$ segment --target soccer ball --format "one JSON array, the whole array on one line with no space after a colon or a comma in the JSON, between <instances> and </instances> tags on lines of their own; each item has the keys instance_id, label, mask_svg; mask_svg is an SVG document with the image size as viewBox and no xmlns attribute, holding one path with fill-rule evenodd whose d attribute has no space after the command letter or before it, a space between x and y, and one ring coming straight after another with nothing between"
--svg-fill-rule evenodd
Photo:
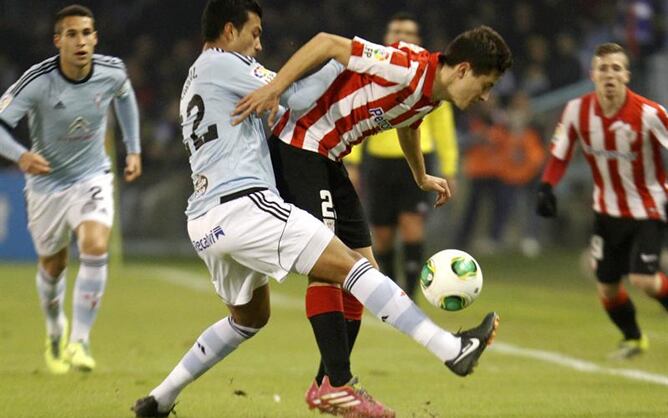
<instances>
[{"instance_id":1,"label":"soccer ball","mask_svg":"<svg viewBox=\"0 0 668 418\"><path fill-rule=\"evenodd\" d=\"M421 288L426 299L435 306L447 311L457 311L470 306L481 293L483 282L483 276L480 266L474 258L466 252L454 249L446 249L435 254L427 260L422 269L420 279Z\"/></svg>"}]
</instances>

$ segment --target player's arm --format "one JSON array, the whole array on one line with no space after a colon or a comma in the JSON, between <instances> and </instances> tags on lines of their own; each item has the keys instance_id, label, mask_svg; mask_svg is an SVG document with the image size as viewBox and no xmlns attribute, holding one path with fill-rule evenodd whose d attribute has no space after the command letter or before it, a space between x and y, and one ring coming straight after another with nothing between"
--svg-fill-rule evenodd
<instances>
[{"instance_id":1,"label":"player's arm","mask_svg":"<svg viewBox=\"0 0 668 418\"><path fill-rule=\"evenodd\" d=\"M457 137L453 112L450 103L445 102L437 109L429 115L429 121L430 127L435 144L435 148L439 158L442 174L447 178L454 178L457 174L459 158L459 151Z\"/></svg>"},{"instance_id":2,"label":"player's arm","mask_svg":"<svg viewBox=\"0 0 668 418\"><path fill-rule=\"evenodd\" d=\"M566 171L569 162L572 157L577 137L576 131L572 124L572 120L579 111L579 106L574 101L570 101L564 110L561 120L557 126L551 142L551 155L544 170L537 194L536 209L537 214L544 217L555 217L557 212L557 206L556 197L553 192L553 188L559 183Z\"/></svg>"},{"instance_id":3,"label":"player's arm","mask_svg":"<svg viewBox=\"0 0 668 418\"><path fill-rule=\"evenodd\" d=\"M325 92L330 87L333 82L345 69L342 64L335 60L330 60L322 69L307 77L292 84L281 96L281 103L293 110L298 111L305 110L314 104Z\"/></svg>"},{"instance_id":4,"label":"player's arm","mask_svg":"<svg viewBox=\"0 0 668 418\"><path fill-rule=\"evenodd\" d=\"M333 58L346 67L350 58L352 41L350 39L335 35L324 33L319 33L298 50L281 69L270 83L247 96L239 102L232 115L237 116L233 123L235 125L241 122L252 113L261 114L269 110L269 123L273 124L278 110L279 98L289 86L309 71Z\"/></svg>"},{"instance_id":5,"label":"player's arm","mask_svg":"<svg viewBox=\"0 0 668 418\"><path fill-rule=\"evenodd\" d=\"M42 174L47 174L51 171L50 166L47 160L38 154L28 150L15 140L11 132L32 106L34 94L40 89L36 86L38 82L23 85L21 82L22 78L8 89L0 99L0 156L8 159L17 163L21 171L25 173L37 175Z\"/></svg>"},{"instance_id":6,"label":"player's arm","mask_svg":"<svg viewBox=\"0 0 668 418\"><path fill-rule=\"evenodd\" d=\"M139 112L135 94L129 79L126 79L116 93L113 101L114 105L114 109L121 129L126 150L126 164L124 170L124 177L127 182L131 182L138 178L142 173L140 137L139 130Z\"/></svg>"},{"instance_id":7,"label":"player's arm","mask_svg":"<svg viewBox=\"0 0 668 418\"><path fill-rule=\"evenodd\" d=\"M421 150L419 129L407 127L402 128L398 128L397 132L401 148L408 163L416 183L423 191L435 191L438 195L435 203L435 207L441 206L449 200L451 193L447 181L443 178L432 176L427 174L423 155Z\"/></svg>"}]
</instances>

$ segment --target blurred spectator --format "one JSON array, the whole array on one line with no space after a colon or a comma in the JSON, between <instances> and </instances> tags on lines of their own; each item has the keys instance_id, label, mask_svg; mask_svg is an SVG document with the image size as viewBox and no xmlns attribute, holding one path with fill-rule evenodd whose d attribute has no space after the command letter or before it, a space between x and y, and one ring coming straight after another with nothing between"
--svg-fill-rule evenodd
<instances>
[{"instance_id":1,"label":"blurred spectator","mask_svg":"<svg viewBox=\"0 0 668 418\"><path fill-rule=\"evenodd\" d=\"M504 188L500 178L503 150L509 140L508 133L504 126L503 114L492 95L490 100L477 106L469 112L468 123L468 135L465 135L461 144L461 151L463 155L463 173L469 181L469 190L464 212L463 219L459 224L455 243L457 248L468 249L476 230L476 225L481 217L481 208L486 207L490 208L489 216L490 220L489 228L485 228L479 251L494 252L500 243L503 227L508 214L509 204L503 197Z\"/></svg>"},{"instance_id":2,"label":"blurred spectator","mask_svg":"<svg viewBox=\"0 0 668 418\"><path fill-rule=\"evenodd\" d=\"M579 81L583 78L583 68L577 56L577 42L573 34L569 32L562 32L557 35L555 42L555 52L553 55L552 65L548 66L548 74L551 89L557 89Z\"/></svg>"},{"instance_id":3,"label":"blurred spectator","mask_svg":"<svg viewBox=\"0 0 668 418\"><path fill-rule=\"evenodd\" d=\"M519 91L511 99L507 113L507 123L508 141L503 144L500 178L503 184L503 197L506 209L510 213L515 213L514 218L518 224L521 251L528 256L536 256L540 250L540 246L537 235L538 229L538 218L534 210L534 191L546 154L540 135L536 129L531 126L532 115L529 96L524 91Z\"/></svg>"}]
</instances>

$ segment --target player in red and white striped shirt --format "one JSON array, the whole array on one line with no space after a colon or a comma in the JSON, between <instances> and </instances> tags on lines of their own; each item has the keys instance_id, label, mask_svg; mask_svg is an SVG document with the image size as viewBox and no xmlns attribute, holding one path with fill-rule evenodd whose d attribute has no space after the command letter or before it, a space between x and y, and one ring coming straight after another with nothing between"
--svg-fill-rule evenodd
<instances>
[{"instance_id":1,"label":"player in red and white striped shirt","mask_svg":"<svg viewBox=\"0 0 668 418\"><path fill-rule=\"evenodd\" d=\"M628 57L622 47L613 43L598 45L592 61L591 75L596 91L570 101L566 106L552 141L552 156L546 167L538 196L538 214L551 218L556 215L556 199L551 190L563 176L578 141L592 172L594 181L593 206L595 216L591 250L596 270L598 293L610 318L624 334L624 339L614 356L621 358L631 357L646 350L648 346L647 336L641 333L635 317L635 308L621 283L622 276L629 274L630 282L661 303L668 310L668 277L659 271L659 259L668 198L668 187L660 149L668 147L668 115L663 107L626 88L630 77Z\"/></svg>"},{"instance_id":2,"label":"player in red and white striped shirt","mask_svg":"<svg viewBox=\"0 0 668 418\"><path fill-rule=\"evenodd\" d=\"M283 198L317 217L330 226L344 243L377 265L372 253L369 229L358 197L340 159L368 136L383 130L398 128L398 137L416 183L423 190L437 192L436 207L444 204L450 196L447 180L427 174L421 150L418 128L423 118L445 99L463 110L475 101L486 100L492 87L512 62L510 51L500 35L490 28L484 26L459 34L443 53L431 53L418 46L401 42L390 46L378 45L357 37L352 40L329 34L319 34L300 49L279 72L272 82L242 100L235 111L241 120L252 112L271 111L269 118L271 124L277 109L277 98L288 85L310 69L333 59L345 66L320 98L313 103L292 105L275 126L269 144L278 188ZM340 288L311 277L306 299L306 310L322 355L321 369L306 397L309 405L314 406L315 393L325 370L332 386L342 386L352 378L349 357L361 320L362 308L358 301ZM289 102L300 100L298 91Z\"/></svg>"}]
</instances>

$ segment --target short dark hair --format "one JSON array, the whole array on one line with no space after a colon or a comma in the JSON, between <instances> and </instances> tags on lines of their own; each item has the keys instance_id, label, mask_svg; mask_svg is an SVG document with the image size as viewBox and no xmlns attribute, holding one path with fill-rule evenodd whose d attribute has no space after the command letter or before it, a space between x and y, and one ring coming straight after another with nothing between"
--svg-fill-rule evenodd
<instances>
[{"instance_id":1,"label":"short dark hair","mask_svg":"<svg viewBox=\"0 0 668 418\"><path fill-rule=\"evenodd\" d=\"M202 15L202 35L205 41L214 41L218 38L226 23L230 22L240 31L248 19L248 12L256 13L262 19L262 10L259 4L254 0L209 0Z\"/></svg>"},{"instance_id":2,"label":"short dark hair","mask_svg":"<svg viewBox=\"0 0 668 418\"><path fill-rule=\"evenodd\" d=\"M389 23L396 21L412 21L419 25L419 23L415 15L412 14L408 12L399 12L393 15L392 15L388 22Z\"/></svg>"},{"instance_id":3,"label":"short dark hair","mask_svg":"<svg viewBox=\"0 0 668 418\"><path fill-rule=\"evenodd\" d=\"M598 57L603 57L603 56L615 53L621 53L626 55L625 49L620 45L616 43L608 42L610 43L604 43L597 45L594 55Z\"/></svg>"},{"instance_id":4,"label":"short dark hair","mask_svg":"<svg viewBox=\"0 0 668 418\"><path fill-rule=\"evenodd\" d=\"M54 33L58 34L61 30L61 24L63 20L67 17L73 16L88 17L92 19L94 24L94 16L91 10L84 6L78 4L74 4L65 7L56 13L54 23Z\"/></svg>"},{"instance_id":5,"label":"short dark hair","mask_svg":"<svg viewBox=\"0 0 668 418\"><path fill-rule=\"evenodd\" d=\"M510 50L504 39L494 29L483 25L459 34L446 48L443 55L441 57L440 61L450 66L454 66L462 62L470 62L474 75L486 75L496 72L500 75L512 66L512 55Z\"/></svg>"}]
</instances>

